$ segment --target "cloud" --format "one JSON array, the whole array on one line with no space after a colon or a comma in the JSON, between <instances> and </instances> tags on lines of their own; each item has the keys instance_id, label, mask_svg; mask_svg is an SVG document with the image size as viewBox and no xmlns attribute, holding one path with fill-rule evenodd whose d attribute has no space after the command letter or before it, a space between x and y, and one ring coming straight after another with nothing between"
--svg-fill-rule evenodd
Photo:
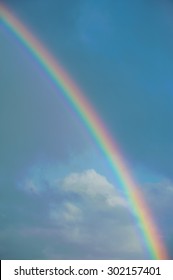
<instances>
[{"instance_id":1,"label":"cloud","mask_svg":"<svg viewBox=\"0 0 173 280\"><path fill-rule=\"evenodd\" d=\"M82 216L80 208L68 201L64 203L61 210L55 208L51 210L50 215L51 219L57 222L61 219L65 222L76 222L82 219L81 215Z\"/></svg>"},{"instance_id":2,"label":"cloud","mask_svg":"<svg viewBox=\"0 0 173 280\"><path fill-rule=\"evenodd\" d=\"M64 192L64 201L58 204L54 203L51 205L50 214L50 218L54 226L61 229L62 238L65 243L78 246L78 252L74 252L77 258L83 250L83 258L86 258L85 252L87 248L90 248L90 258L111 258L112 255L115 258L133 258L134 254L137 258L144 257L141 246L140 241L137 236L136 231L125 201L118 195L115 188L107 179L107 178L98 173L93 168L82 172L75 173L71 173L62 180L56 182L57 196L59 191ZM52 255L56 254L50 250Z\"/></svg>"},{"instance_id":3,"label":"cloud","mask_svg":"<svg viewBox=\"0 0 173 280\"><path fill-rule=\"evenodd\" d=\"M116 187L110 182L108 178L99 173L94 169L87 169L80 172L74 172L68 173L63 177L61 173L61 179L49 176L44 172L37 176L32 172L28 174L20 188L13 187L13 196L9 190L4 189L4 194L10 201L8 208L2 199L1 208L2 217L0 216L1 223L0 238L1 258L14 259L32 259L33 257L39 259L145 259L149 257L145 248L143 247L141 238L137 230L137 226L128 208L126 203L117 191ZM147 202L154 216L154 219L166 243L171 248L172 241L169 234L173 232L171 217L170 213L172 213L173 186L171 181L165 179L143 185L144 195ZM47 181L45 185L45 177ZM31 247L36 249L31 250Z\"/></svg>"},{"instance_id":4,"label":"cloud","mask_svg":"<svg viewBox=\"0 0 173 280\"><path fill-rule=\"evenodd\" d=\"M72 173L65 177L63 181L62 182L62 186L63 190L67 192L71 192L75 193L79 195L84 199L91 199L95 200L95 202L104 204L103 203L110 207L122 206L126 205L125 201L119 196L117 194L114 186L103 176L97 173L94 169L90 169L80 173Z\"/></svg>"},{"instance_id":5,"label":"cloud","mask_svg":"<svg viewBox=\"0 0 173 280\"><path fill-rule=\"evenodd\" d=\"M40 259L147 259L149 256L145 248L143 247L141 237L137 231L137 226L126 204L117 191L116 187L110 182L108 178L99 173L94 169L87 169L80 172L74 172L68 173L60 180L53 178L47 176L47 188L44 187L45 173L40 181L31 174L25 179L26 185L25 189L19 188L13 190L13 200L11 200L10 209L2 205L1 209L5 216L1 218L0 245L2 258L26 259L32 259L32 257ZM154 214L155 221L162 232L165 240L170 244L170 232L173 232L171 218L172 209L173 189L171 181L166 180L153 183L149 183L144 186L144 194L150 208ZM39 194L33 190L38 189Z\"/></svg>"}]
</instances>

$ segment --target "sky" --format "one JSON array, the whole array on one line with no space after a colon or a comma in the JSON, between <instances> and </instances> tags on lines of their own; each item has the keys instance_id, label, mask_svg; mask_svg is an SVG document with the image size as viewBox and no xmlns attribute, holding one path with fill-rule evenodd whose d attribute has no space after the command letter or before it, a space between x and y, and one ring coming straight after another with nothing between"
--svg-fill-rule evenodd
<instances>
[{"instance_id":1,"label":"sky","mask_svg":"<svg viewBox=\"0 0 173 280\"><path fill-rule=\"evenodd\" d=\"M95 142L82 121L75 113L68 102L63 99L61 90L53 86L43 71L10 31L3 24L0 19L0 182L0 259L148 259L150 256L138 230L138 226L116 180L116 176L108 164L106 159ZM173 171L173 129L172 125L173 113L172 109L173 101L172 89L173 57L172 51L173 43L173 1L137 0L63 0L7 0L3 1L43 44L61 65L79 87L96 110L122 151L131 173L138 183L169 253L170 258L173 259Z\"/></svg>"}]
</instances>

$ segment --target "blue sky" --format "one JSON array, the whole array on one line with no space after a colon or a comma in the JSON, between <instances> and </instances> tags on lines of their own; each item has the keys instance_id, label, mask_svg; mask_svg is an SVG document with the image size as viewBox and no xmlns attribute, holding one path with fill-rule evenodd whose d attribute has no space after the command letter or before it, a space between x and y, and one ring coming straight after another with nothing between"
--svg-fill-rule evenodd
<instances>
[{"instance_id":1,"label":"blue sky","mask_svg":"<svg viewBox=\"0 0 173 280\"><path fill-rule=\"evenodd\" d=\"M0 147L0 189L1 193L0 204L0 258L11 259L53 259L97 258L106 259L143 259L150 257L142 243L141 237L137 232L135 223L126 203L120 193L115 176L97 147L93 142L82 123L63 99L59 90L54 89L28 54L18 43L7 29L2 27L0 31L0 72L2 77L0 85L0 128L1 132ZM173 69L172 40L173 26L171 16L173 5L170 1L116 0L87 0L62 1L52 0L32 0L28 1L8 0L6 2L16 14L45 45L84 92L121 147L133 175L138 182L172 258L173 254L173 225L172 221L173 179L172 173L173 159L173 130L172 126L173 110L172 77Z\"/></svg>"}]
</instances>

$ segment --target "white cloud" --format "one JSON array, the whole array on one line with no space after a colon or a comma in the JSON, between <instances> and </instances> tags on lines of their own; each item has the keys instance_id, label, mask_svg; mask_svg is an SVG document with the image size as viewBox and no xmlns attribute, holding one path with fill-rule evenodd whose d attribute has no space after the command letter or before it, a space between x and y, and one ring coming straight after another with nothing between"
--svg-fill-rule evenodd
<instances>
[{"instance_id":1,"label":"white cloud","mask_svg":"<svg viewBox=\"0 0 173 280\"><path fill-rule=\"evenodd\" d=\"M53 206L53 207L50 212L50 215L51 219L57 222L63 221L64 223L67 222L77 222L81 220L82 218L82 212L79 207L78 207L72 203L68 201L64 202L61 207Z\"/></svg>"},{"instance_id":2,"label":"white cloud","mask_svg":"<svg viewBox=\"0 0 173 280\"><path fill-rule=\"evenodd\" d=\"M66 176L61 182L61 192L65 195L65 200L60 204L51 206L50 217L52 221L57 227L61 227L62 237L68 244L75 244L81 248L90 248L91 253L90 258L94 257L101 258L109 256L116 256L120 258L128 255L130 259L134 253L137 257L142 255L142 248L129 212L125 202L117 193L115 188L107 179L107 178L97 173L95 170L91 169L78 173L72 173ZM69 194L74 194L78 197L74 199L74 196ZM60 190L59 185L56 190Z\"/></svg>"},{"instance_id":3,"label":"white cloud","mask_svg":"<svg viewBox=\"0 0 173 280\"><path fill-rule=\"evenodd\" d=\"M69 202L66 202L65 205L64 219L68 221L73 221L80 220L81 216L81 212L80 208L79 208L75 205Z\"/></svg>"},{"instance_id":4,"label":"white cloud","mask_svg":"<svg viewBox=\"0 0 173 280\"><path fill-rule=\"evenodd\" d=\"M44 179L39 181L34 178L27 178L22 185L26 192L26 208L22 206L22 214L20 224L12 224L6 231L1 230L0 235L1 243L5 244L5 240L14 240L13 252L18 252L14 249L19 239L26 245L25 250L28 256L32 258L34 253L29 251L34 241L40 260L41 258L50 259L114 259L144 259L148 257L142 244L143 242L138 230L138 226L133 219L128 207L126 207L126 202L121 198L117 192L116 187L112 185L106 177L98 173L95 170L91 169L81 172L68 174L60 181L56 181L55 178L47 180L46 187ZM149 183L144 187L144 195L160 226L160 231L164 232L164 226L167 222L166 230L172 233L171 215L172 211L173 185L169 180L164 180L157 183ZM35 196L27 196L27 192L40 193ZM36 212L31 211L28 205L32 205ZM1 253L4 249L5 245L1 245ZM19 256L23 253L19 250ZM15 204L13 209L17 209ZM35 206L38 201L38 207ZM22 218L27 216L27 219Z\"/></svg>"},{"instance_id":5,"label":"white cloud","mask_svg":"<svg viewBox=\"0 0 173 280\"><path fill-rule=\"evenodd\" d=\"M85 197L95 200L95 202L99 202L107 204L107 206L114 207L121 205L119 206L125 206L126 204L124 200L118 195L117 194L114 186L103 176L99 174L98 174L95 170L91 169L80 173L71 173L70 175L66 176L62 182L62 186L63 190L67 192L69 191L77 194L84 198Z\"/></svg>"}]
</instances>

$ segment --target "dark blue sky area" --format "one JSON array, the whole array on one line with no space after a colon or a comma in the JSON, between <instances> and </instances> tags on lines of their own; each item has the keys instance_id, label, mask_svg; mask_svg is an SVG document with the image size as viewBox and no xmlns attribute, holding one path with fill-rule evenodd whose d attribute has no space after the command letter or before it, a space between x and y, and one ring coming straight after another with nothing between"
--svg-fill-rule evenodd
<instances>
[{"instance_id":1,"label":"dark blue sky area","mask_svg":"<svg viewBox=\"0 0 173 280\"><path fill-rule=\"evenodd\" d=\"M20 17L46 45L54 54L78 84L83 89L97 109L128 156L135 163L145 165L166 176L172 177L173 153L173 136L172 123L173 113L172 109L173 99L172 89L173 57L172 51L173 43L172 35L173 31L173 25L170 21L170 14L173 9L171 1L106 1L102 0L96 1L53 1L38 1L7 1Z\"/></svg>"}]
</instances>

